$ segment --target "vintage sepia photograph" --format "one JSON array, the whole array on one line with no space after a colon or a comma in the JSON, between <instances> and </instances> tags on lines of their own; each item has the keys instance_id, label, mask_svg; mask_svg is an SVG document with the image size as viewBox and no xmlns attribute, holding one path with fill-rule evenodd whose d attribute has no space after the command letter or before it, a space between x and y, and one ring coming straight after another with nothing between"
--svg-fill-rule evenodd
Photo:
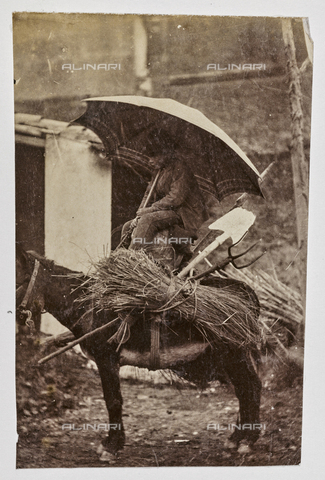
<instances>
[{"instance_id":1,"label":"vintage sepia photograph","mask_svg":"<svg viewBox=\"0 0 325 480\"><path fill-rule=\"evenodd\" d=\"M301 464L308 229L310 142L313 69L313 46L307 17L60 13L20 12L12 13L14 72L16 279L16 341L17 469L156 467L292 466Z\"/></svg>"}]
</instances>

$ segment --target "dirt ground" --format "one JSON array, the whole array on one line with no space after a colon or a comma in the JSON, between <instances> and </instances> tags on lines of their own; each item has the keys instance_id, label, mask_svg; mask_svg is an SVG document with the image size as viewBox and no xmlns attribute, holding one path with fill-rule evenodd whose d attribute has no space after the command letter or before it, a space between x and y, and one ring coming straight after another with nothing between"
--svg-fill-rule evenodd
<instances>
[{"instance_id":1,"label":"dirt ground","mask_svg":"<svg viewBox=\"0 0 325 480\"><path fill-rule=\"evenodd\" d=\"M263 374L263 387L261 409L262 434L252 453L242 455L224 447L224 442L231 433L228 424L235 424L237 419L238 403L232 386L215 383L203 392L185 384L176 386L143 383L136 380L122 380L122 392L124 400L124 412L123 419L126 432L126 445L113 462L101 462L96 452L97 446L106 434L102 428L107 428L108 418L97 371L86 367L87 361L73 352L69 352L38 369L32 367L39 355L38 351L31 352L28 342L20 341L17 346L17 403L19 440L17 446L17 468L130 467L174 466L237 466L296 465L300 463L301 448L302 398L302 383L297 377L290 386L280 387L274 383L277 372L267 368L267 375Z\"/></svg>"}]
</instances>

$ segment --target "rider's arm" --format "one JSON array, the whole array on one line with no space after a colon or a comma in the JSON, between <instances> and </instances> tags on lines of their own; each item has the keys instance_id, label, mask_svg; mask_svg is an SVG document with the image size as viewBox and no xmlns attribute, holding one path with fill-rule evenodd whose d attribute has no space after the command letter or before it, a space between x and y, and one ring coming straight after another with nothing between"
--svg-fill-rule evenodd
<instances>
[{"instance_id":1,"label":"rider's arm","mask_svg":"<svg viewBox=\"0 0 325 480\"><path fill-rule=\"evenodd\" d=\"M173 180L168 194L160 200L152 204L150 208L153 211L171 209L175 209L179 207L184 203L186 199L191 193L191 185L189 173L186 169L182 168L175 171Z\"/></svg>"}]
</instances>

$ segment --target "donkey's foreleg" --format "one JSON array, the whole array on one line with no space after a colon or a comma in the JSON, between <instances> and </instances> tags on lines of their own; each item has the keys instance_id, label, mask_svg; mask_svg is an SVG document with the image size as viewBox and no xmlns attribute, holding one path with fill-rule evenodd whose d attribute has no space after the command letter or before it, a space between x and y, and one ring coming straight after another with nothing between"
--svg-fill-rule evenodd
<instances>
[{"instance_id":1,"label":"donkey's foreleg","mask_svg":"<svg viewBox=\"0 0 325 480\"><path fill-rule=\"evenodd\" d=\"M119 450L123 448L125 441L125 435L122 420L122 407L123 401L120 388L119 367L118 358L115 352L114 352L105 346L99 350L94 351L93 355L98 368L102 384L103 392L109 416L109 435L103 440L102 444L105 449L111 453L115 453Z\"/></svg>"}]
</instances>

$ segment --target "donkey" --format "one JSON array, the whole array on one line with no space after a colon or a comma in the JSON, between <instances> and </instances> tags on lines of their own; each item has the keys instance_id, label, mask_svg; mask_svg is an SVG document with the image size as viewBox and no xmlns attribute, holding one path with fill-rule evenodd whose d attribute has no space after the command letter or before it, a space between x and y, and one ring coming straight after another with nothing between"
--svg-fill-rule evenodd
<instances>
[{"instance_id":1,"label":"donkey","mask_svg":"<svg viewBox=\"0 0 325 480\"><path fill-rule=\"evenodd\" d=\"M142 367L150 367L150 352L151 338L150 321L142 317L130 326L130 336L121 347L120 352L109 339L116 332L119 325L116 321L114 312L104 310L97 312L91 310L90 305L77 301L86 289L87 277L81 274L76 278L75 273L33 252L26 252L18 246L16 259L17 305L23 304L23 309L20 313L20 319L26 312L35 316L47 310L77 338L109 322L113 323L105 331L93 334L90 338L82 341L81 346L97 364L109 417L109 423L119 425L118 429L111 429L103 441L100 450L114 454L124 446L125 436L122 419L122 407L123 401L120 388L119 369L121 365L134 365ZM259 418L261 383L257 373L258 351L231 346L223 342L211 345L204 341L202 334L189 322L175 317L170 310L164 319L160 338L161 348L161 358L159 368L169 368L184 378L203 388L210 381L218 378L218 372L225 372L234 386L236 395L239 401L239 417L237 421L242 425L249 425L244 429L235 429L227 443L227 448L238 448L238 451L249 451L259 435L259 430L252 427L259 424ZM252 310L257 319L259 313L259 302L253 290L240 281L210 277L200 283L215 288L227 288L246 296L250 303Z\"/></svg>"}]
</instances>

